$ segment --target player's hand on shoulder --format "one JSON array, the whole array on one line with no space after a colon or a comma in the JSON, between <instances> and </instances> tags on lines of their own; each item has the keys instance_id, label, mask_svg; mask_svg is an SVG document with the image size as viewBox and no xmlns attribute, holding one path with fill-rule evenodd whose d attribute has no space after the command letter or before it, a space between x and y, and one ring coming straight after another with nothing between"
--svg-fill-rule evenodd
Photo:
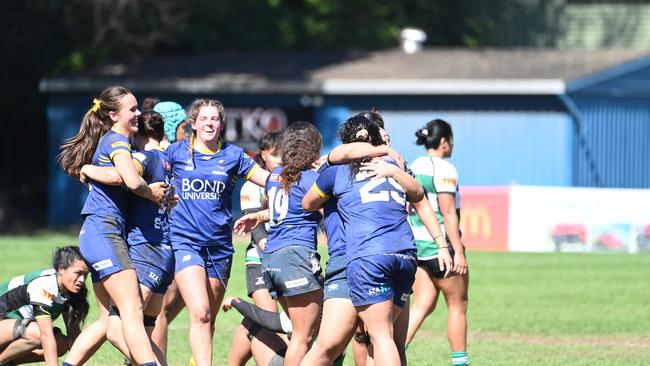
<instances>
[{"instance_id":1,"label":"player's hand on shoulder","mask_svg":"<svg viewBox=\"0 0 650 366\"><path fill-rule=\"evenodd\" d=\"M366 162L361 165L360 170L365 172L368 177L382 178L389 177L394 177L394 175L399 173L402 170L397 166L387 162L381 158L373 158L370 162Z\"/></svg>"},{"instance_id":2,"label":"player's hand on shoulder","mask_svg":"<svg viewBox=\"0 0 650 366\"><path fill-rule=\"evenodd\" d=\"M406 162L402 155L398 152L395 150L389 147L389 151L388 156L392 158L399 166L402 170L404 170L406 166Z\"/></svg>"}]
</instances>

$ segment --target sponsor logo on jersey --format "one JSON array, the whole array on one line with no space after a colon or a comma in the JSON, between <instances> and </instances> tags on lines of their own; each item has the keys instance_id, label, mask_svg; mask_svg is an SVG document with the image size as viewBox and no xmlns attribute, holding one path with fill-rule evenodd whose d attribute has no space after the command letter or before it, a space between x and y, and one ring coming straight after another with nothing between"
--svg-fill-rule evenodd
<instances>
[{"instance_id":1,"label":"sponsor logo on jersey","mask_svg":"<svg viewBox=\"0 0 650 366\"><path fill-rule=\"evenodd\" d=\"M457 185L457 179L453 178L442 178L442 182L445 184L452 185Z\"/></svg>"},{"instance_id":2,"label":"sponsor logo on jersey","mask_svg":"<svg viewBox=\"0 0 650 366\"><path fill-rule=\"evenodd\" d=\"M279 182L280 180L280 176L279 174L273 173L274 174L270 174L269 179L270 181Z\"/></svg>"},{"instance_id":3,"label":"sponsor logo on jersey","mask_svg":"<svg viewBox=\"0 0 650 366\"><path fill-rule=\"evenodd\" d=\"M194 165L192 159L189 159L185 161L186 166L187 165L183 170L190 171L194 170Z\"/></svg>"},{"instance_id":4,"label":"sponsor logo on jersey","mask_svg":"<svg viewBox=\"0 0 650 366\"><path fill-rule=\"evenodd\" d=\"M307 278L306 277L302 277L302 278L294 280L286 281L284 283L286 288L289 289L304 286L308 284L309 283Z\"/></svg>"},{"instance_id":5,"label":"sponsor logo on jersey","mask_svg":"<svg viewBox=\"0 0 650 366\"><path fill-rule=\"evenodd\" d=\"M47 291L43 289L41 293L41 296L50 300L51 301L53 301L55 298L55 296Z\"/></svg>"},{"instance_id":6,"label":"sponsor logo on jersey","mask_svg":"<svg viewBox=\"0 0 650 366\"><path fill-rule=\"evenodd\" d=\"M190 179L184 178L181 182L181 194L183 199L219 199L226 187L226 183L218 180L198 179Z\"/></svg>"},{"instance_id":7,"label":"sponsor logo on jersey","mask_svg":"<svg viewBox=\"0 0 650 366\"><path fill-rule=\"evenodd\" d=\"M101 261L100 261L93 264L92 267L97 271L108 268L113 266L113 263L111 259L106 259Z\"/></svg>"}]
</instances>

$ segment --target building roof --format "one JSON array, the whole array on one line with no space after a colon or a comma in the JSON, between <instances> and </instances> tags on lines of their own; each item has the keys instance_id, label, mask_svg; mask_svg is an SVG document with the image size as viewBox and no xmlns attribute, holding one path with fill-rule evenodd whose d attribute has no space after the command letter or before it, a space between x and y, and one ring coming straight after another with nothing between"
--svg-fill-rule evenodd
<instances>
[{"instance_id":1,"label":"building roof","mask_svg":"<svg viewBox=\"0 0 650 366\"><path fill-rule=\"evenodd\" d=\"M188 93L223 93L246 94L267 93L372 94L563 94L569 84L585 80L626 64L645 65L650 61L650 53L638 50L569 50L547 49L426 49L416 54L408 54L396 49L370 52L330 52L324 51L290 52L284 51L228 52L194 56L157 57L132 64L115 64L67 77L42 80L40 87L43 92L97 91L109 84L122 84L135 90L146 91Z\"/></svg>"}]
</instances>

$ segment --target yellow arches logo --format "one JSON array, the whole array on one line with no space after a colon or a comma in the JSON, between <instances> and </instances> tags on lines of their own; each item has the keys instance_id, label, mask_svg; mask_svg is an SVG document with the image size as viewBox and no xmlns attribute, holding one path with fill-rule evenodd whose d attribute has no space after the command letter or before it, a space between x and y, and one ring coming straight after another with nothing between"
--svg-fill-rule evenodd
<instances>
[{"instance_id":1,"label":"yellow arches logo","mask_svg":"<svg viewBox=\"0 0 650 366\"><path fill-rule=\"evenodd\" d=\"M473 206L469 205L467 206L463 206L461 210L461 220L460 225L463 234L473 237L480 237L484 239L492 238L492 224L490 215L486 207L482 205Z\"/></svg>"}]
</instances>

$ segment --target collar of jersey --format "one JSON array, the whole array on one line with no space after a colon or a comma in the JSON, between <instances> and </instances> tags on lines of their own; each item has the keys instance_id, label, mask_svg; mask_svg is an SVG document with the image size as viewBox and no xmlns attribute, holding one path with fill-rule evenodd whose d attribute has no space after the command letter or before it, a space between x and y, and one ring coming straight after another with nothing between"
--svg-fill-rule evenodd
<instances>
[{"instance_id":1,"label":"collar of jersey","mask_svg":"<svg viewBox=\"0 0 650 366\"><path fill-rule=\"evenodd\" d=\"M218 144L216 152L209 149L201 149L197 147L193 146L193 149L203 154L208 155L213 155L218 153L222 148L222 142L220 138L218 141Z\"/></svg>"},{"instance_id":2,"label":"collar of jersey","mask_svg":"<svg viewBox=\"0 0 650 366\"><path fill-rule=\"evenodd\" d=\"M126 136L122 134L115 129L115 126L112 126L110 131L111 131L126 137Z\"/></svg>"}]
</instances>

